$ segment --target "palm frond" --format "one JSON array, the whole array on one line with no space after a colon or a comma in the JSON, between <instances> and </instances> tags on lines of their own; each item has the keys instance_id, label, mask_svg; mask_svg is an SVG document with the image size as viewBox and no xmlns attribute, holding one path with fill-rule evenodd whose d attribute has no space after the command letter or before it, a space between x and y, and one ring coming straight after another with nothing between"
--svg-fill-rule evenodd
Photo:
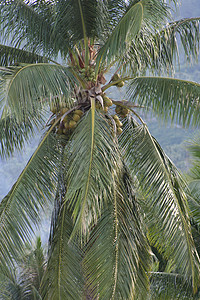
<instances>
[{"instance_id":1,"label":"palm frond","mask_svg":"<svg viewBox=\"0 0 200 300\"><path fill-rule=\"evenodd\" d=\"M193 182L189 184L189 186L191 190L192 196L189 197L189 205L191 212L192 218L197 225L200 226L200 193L199 191L200 179L197 184L198 184L198 188L199 189L195 190L195 186L196 182L193 181Z\"/></svg>"},{"instance_id":2,"label":"palm frond","mask_svg":"<svg viewBox=\"0 0 200 300\"><path fill-rule=\"evenodd\" d=\"M0 274L0 287L1 285L0 294L0 299L2 300L17 299L23 299L22 293L23 294L22 288L19 283L17 277L17 273L15 268L12 269L7 267L6 265L3 265L3 268L1 265Z\"/></svg>"},{"instance_id":3,"label":"palm frond","mask_svg":"<svg viewBox=\"0 0 200 300\"><path fill-rule=\"evenodd\" d=\"M189 172L189 176L188 181L189 179L189 187L191 192L190 194L189 203L192 214L192 216L196 224L200 225L200 140L198 139L197 139L189 143L188 149L192 155L192 163L193 163L192 167Z\"/></svg>"},{"instance_id":4,"label":"palm frond","mask_svg":"<svg viewBox=\"0 0 200 300\"><path fill-rule=\"evenodd\" d=\"M24 291L26 290L26 294L30 293L31 295L33 288L34 287L38 292L39 290L40 285L44 272L45 264L44 251L42 247L41 237L37 237L36 240L35 245L28 245L27 248L26 247L22 256L17 263L18 267L20 270L20 274L19 278L21 286L22 286Z\"/></svg>"},{"instance_id":5,"label":"palm frond","mask_svg":"<svg viewBox=\"0 0 200 300\"><path fill-rule=\"evenodd\" d=\"M7 116L6 117L1 119L0 122L0 157L3 158L7 158L11 156L14 152L16 150L20 150L24 148L25 142L29 142L32 137L34 136L34 132L33 121L35 117L35 114L32 118L31 116L30 119L26 119L26 123L21 123L17 122L16 118ZM38 116L38 121L40 118L40 116Z\"/></svg>"},{"instance_id":6,"label":"palm frond","mask_svg":"<svg viewBox=\"0 0 200 300\"><path fill-rule=\"evenodd\" d=\"M23 48L32 52L42 53L47 55L58 55L59 49L59 45L62 49L61 45L65 46L67 41L62 39L58 32L55 34L53 30L54 14L53 5L51 1L45 2L47 1L30 1L26 2L22 0L3 0L0 7L1 9L1 21L2 37L10 41L8 42L17 47L23 46Z\"/></svg>"},{"instance_id":7,"label":"palm frond","mask_svg":"<svg viewBox=\"0 0 200 300\"><path fill-rule=\"evenodd\" d=\"M173 273L169 273L153 272L155 273L151 273L151 280L150 278L151 283L150 292L147 298L149 300L159 300L166 299L164 300L179 299L192 300L199 299L199 294L198 292L195 296L193 293L192 287L191 283L185 282L183 277L178 274Z\"/></svg>"},{"instance_id":8,"label":"palm frond","mask_svg":"<svg viewBox=\"0 0 200 300\"><path fill-rule=\"evenodd\" d=\"M25 242L30 240L30 238L34 231L34 227L39 223L39 210L43 209L46 205L52 201L51 197L54 194L55 184L57 177L60 159L60 149L57 145L58 142L52 134L50 129L46 134L24 169L8 194L0 203L0 262L6 261L8 264L12 262L12 257L16 258L21 251L23 251L23 246Z\"/></svg>"},{"instance_id":9,"label":"palm frond","mask_svg":"<svg viewBox=\"0 0 200 300\"><path fill-rule=\"evenodd\" d=\"M70 89L75 79L69 68L51 64L41 63L36 64L27 64L18 66L14 66L0 69L0 106L4 111L5 114L10 116L14 115L19 122L24 121L25 123L27 118L42 109L46 105L50 104L51 96L55 96L64 95L67 99L72 91Z\"/></svg>"},{"instance_id":10,"label":"palm frond","mask_svg":"<svg viewBox=\"0 0 200 300\"><path fill-rule=\"evenodd\" d=\"M131 170L138 180L142 195L144 199L141 203L145 212L150 240L165 256L173 258L179 270L184 277L192 278L193 290L197 289L199 277L199 258L192 237L188 213L188 209L187 200L185 192L185 185L179 173L175 167L165 154L155 139L150 134L146 126L137 124L132 118L129 122L126 122L126 128L123 132L121 143L126 152L126 158L128 159Z\"/></svg>"},{"instance_id":11,"label":"palm frond","mask_svg":"<svg viewBox=\"0 0 200 300\"><path fill-rule=\"evenodd\" d=\"M5 287L3 291L3 289L0 281L1 290L0 291L0 299L4 300L9 299L19 299L24 300L28 298L30 299L41 299L39 292L39 283L42 277L44 270L44 255L40 237L38 237L36 241L36 245L26 245L24 251L20 257L15 262L15 266L12 268L8 268L10 267L4 265L2 268L2 276L0 271L0 278L2 278ZM33 297L37 295L37 298Z\"/></svg>"},{"instance_id":12,"label":"palm frond","mask_svg":"<svg viewBox=\"0 0 200 300\"><path fill-rule=\"evenodd\" d=\"M158 116L166 120L170 117L172 121L185 126L189 126L191 124L198 127L200 120L199 116L200 110L200 102L199 98L200 90L200 85L194 82L187 81L178 79L159 77L136 77L130 84L128 92L131 101L145 106L148 110L152 109Z\"/></svg>"},{"instance_id":13,"label":"palm frond","mask_svg":"<svg viewBox=\"0 0 200 300\"><path fill-rule=\"evenodd\" d=\"M120 164L119 156L113 136L109 125L102 115L95 111L95 107L92 108L79 124L72 137L73 143L70 144L68 151L70 154L68 164L66 168L66 174L67 190L65 200L72 213L75 224L73 235L77 230L81 229L83 235L88 233L89 229L101 213L102 206L112 197L111 188L113 180L113 176Z\"/></svg>"},{"instance_id":14,"label":"palm frond","mask_svg":"<svg viewBox=\"0 0 200 300\"><path fill-rule=\"evenodd\" d=\"M107 4L105 1L91 0L87 1L79 0L71 0L67 1L60 1L56 3L56 8L57 14L54 28L55 32L59 32L63 36L70 33L73 43L76 43L81 40L88 38L94 39L102 34L103 29L105 23L107 19Z\"/></svg>"},{"instance_id":15,"label":"palm frond","mask_svg":"<svg viewBox=\"0 0 200 300\"><path fill-rule=\"evenodd\" d=\"M111 61L117 58L124 57L125 53L130 49L132 41L137 41L138 38L140 38L140 30L148 29L148 32L152 32L153 28L158 29L169 13L168 9L164 2L160 1L150 0L143 0L139 1L131 1L126 11L119 21L118 23L109 36L105 43L100 49L97 58L97 68L102 61L105 65L105 61L109 65ZM155 8L152 10L152 6Z\"/></svg>"},{"instance_id":16,"label":"palm frond","mask_svg":"<svg viewBox=\"0 0 200 300\"><path fill-rule=\"evenodd\" d=\"M191 179L196 181L196 184L200 178L200 139L197 139L193 141L188 145L188 150L189 150L192 156L192 161L193 165L190 171L190 175Z\"/></svg>"},{"instance_id":17,"label":"palm frond","mask_svg":"<svg viewBox=\"0 0 200 300\"><path fill-rule=\"evenodd\" d=\"M77 240L73 240L69 241L73 228L72 216L67 209L67 205L63 204L61 209L54 233L49 251L49 257L47 265L46 273L44 275L42 283L41 288L42 299L57 299L59 300L67 298L70 299L82 299L83 283L83 278L81 272L81 266L82 254Z\"/></svg>"},{"instance_id":18,"label":"palm frond","mask_svg":"<svg viewBox=\"0 0 200 300\"><path fill-rule=\"evenodd\" d=\"M124 169L113 187L113 200L104 207L101 215L91 233L90 238L85 248L85 254L83 263L87 289L89 295L94 298L98 296L101 299L129 299L134 297L137 289L142 289L144 298L147 291L148 281L148 273L150 261L151 261L148 246L144 234L142 221L139 215L139 210L132 183L128 172Z\"/></svg>"},{"instance_id":19,"label":"palm frond","mask_svg":"<svg viewBox=\"0 0 200 300\"><path fill-rule=\"evenodd\" d=\"M199 255L200 255L200 224L196 222L196 219L195 221L193 217L191 221L192 233L193 237L196 248Z\"/></svg>"},{"instance_id":20,"label":"palm frond","mask_svg":"<svg viewBox=\"0 0 200 300\"><path fill-rule=\"evenodd\" d=\"M175 21L167 25L165 29L161 32L161 39L165 41L166 47L172 51L176 50L178 47L177 39L180 39L182 47L188 61L191 61L192 58L195 58L197 60L199 52L199 23L200 19L199 17L197 18L187 18L177 21Z\"/></svg>"},{"instance_id":21,"label":"palm frond","mask_svg":"<svg viewBox=\"0 0 200 300\"><path fill-rule=\"evenodd\" d=\"M145 74L148 68L151 72L157 72L159 73L168 71L168 73L174 73L174 62L179 61L179 49L180 45L179 40L181 41L181 44L186 56L187 60L192 62L193 57L196 61L198 57L199 47L199 18L189 18L167 24L165 27L155 31L150 31L148 27L142 26L139 36L139 39L132 41L129 51L121 58L120 63L123 63L123 68L132 73L137 74Z\"/></svg>"},{"instance_id":22,"label":"palm frond","mask_svg":"<svg viewBox=\"0 0 200 300\"><path fill-rule=\"evenodd\" d=\"M126 11L127 9L128 4L127 1L123 0L108 0L106 1L108 13L108 27L106 31L105 29L105 34L111 33L113 29L118 23Z\"/></svg>"},{"instance_id":23,"label":"palm frond","mask_svg":"<svg viewBox=\"0 0 200 300\"><path fill-rule=\"evenodd\" d=\"M23 62L24 63L38 63L47 62L49 61L45 58L34 53L33 53L23 50L15 48L5 45L0 45L0 65L2 66L6 66L13 65L17 63Z\"/></svg>"},{"instance_id":24,"label":"palm frond","mask_svg":"<svg viewBox=\"0 0 200 300\"><path fill-rule=\"evenodd\" d=\"M124 52L127 47L127 42L128 44L131 40L131 39L135 38L139 31L140 30L143 16L143 7L141 3L139 2L132 6L127 13L123 16L110 35L105 43L100 50L97 57L96 62L98 69L100 66L101 62L107 62L108 66L110 64L111 60L113 60L117 57Z\"/></svg>"}]
</instances>

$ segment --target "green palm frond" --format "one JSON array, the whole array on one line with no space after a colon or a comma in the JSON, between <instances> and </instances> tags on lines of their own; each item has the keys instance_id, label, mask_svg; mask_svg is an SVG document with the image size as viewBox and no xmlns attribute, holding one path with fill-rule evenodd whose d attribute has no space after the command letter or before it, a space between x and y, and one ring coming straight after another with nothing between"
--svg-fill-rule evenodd
<instances>
[{"instance_id":1,"label":"green palm frond","mask_svg":"<svg viewBox=\"0 0 200 300\"><path fill-rule=\"evenodd\" d=\"M35 115L29 119L28 120L27 118L25 123L18 123L16 119L16 118L8 116L0 120L0 157L3 158L7 158L11 156L14 152L16 150L20 150L24 148L25 142L29 142L34 133L33 121L35 117ZM40 116L37 117L40 119Z\"/></svg>"},{"instance_id":2,"label":"green palm frond","mask_svg":"<svg viewBox=\"0 0 200 300\"><path fill-rule=\"evenodd\" d=\"M173 299L192 300L199 299L199 293L198 293L194 295L191 283L185 282L183 277L180 274L170 273L153 272L152 271L150 280L151 282L150 292L147 298L147 300L164 300L162 299L169 300Z\"/></svg>"},{"instance_id":3,"label":"green palm frond","mask_svg":"<svg viewBox=\"0 0 200 300\"><path fill-rule=\"evenodd\" d=\"M90 227L96 220L101 213L102 206L112 198L111 188L113 180L113 175L120 166L120 162L116 144L113 138L109 124L103 116L96 111L93 105L91 109L78 125L72 137L73 143L70 144L68 151L70 154L68 163L66 170L67 194L66 192L65 200L72 213L75 224L73 235L77 230L81 229L82 233L87 234Z\"/></svg>"},{"instance_id":4,"label":"green palm frond","mask_svg":"<svg viewBox=\"0 0 200 300\"><path fill-rule=\"evenodd\" d=\"M148 281L148 272L151 259L147 243L142 229L143 224L139 214L139 210L132 181L126 169L124 169L112 188L113 194L113 200L108 205L104 206L101 217L98 220L92 232L89 240L85 247L85 255L83 263L87 289L89 295L95 299L97 296L101 299L130 299L134 297L137 290L142 290L144 298L147 291Z\"/></svg>"},{"instance_id":5,"label":"green palm frond","mask_svg":"<svg viewBox=\"0 0 200 300\"><path fill-rule=\"evenodd\" d=\"M97 224L92 231L90 239L87 246L88 249L85 251L84 264L84 270L86 281L86 285L87 289L93 297L97 296L99 294L102 299L109 299L111 298L114 286L114 265L118 263L118 260L116 260L116 256L117 246L115 240L115 233L114 228L117 228L113 223L114 219L113 212L114 208L111 203L105 206L102 212L101 216L98 220Z\"/></svg>"},{"instance_id":6,"label":"green palm frond","mask_svg":"<svg viewBox=\"0 0 200 300\"><path fill-rule=\"evenodd\" d=\"M189 197L189 206L191 211L192 217L196 225L200 226L200 194L199 189L200 181L198 181L198 190L196 191L194 187L195 183L196 182L192 182L189 186L191 190L192 196ZM193 194L194 192L194 196Z\"/></svg>"},{"instance_id":7,"label":"green palm frond","mask_svg":"<svg viewBox=\"0 0 200 300\"><path fill-rule=\"evenodd\" d=\"M166 47L172 51L172 53L174 49L178 48L177 39L180 39L182 47L186 56L187 60L191 61L191 60L193 56L196 60L198 58L199 50L199 23L200 19L199 17L197 18L187 18L177 21L171 23L167 25L165 29L161 32L161 39L164 40Z\"/></svg>"},{"instance_id":8,"label":"green palm frond","mask_svg":"<svg viewBox=\"0 0 200 300\"><path fill-rule=\"evenodd\" d=\"M126 159L128 159L130 167L133 173L138 179L141 192L144 199L141 203L145 212L147 219L147 224L149 232L149 237L152 243L167 256L173 258L177 265L180 272L185 276L192 279L194 291L197 289L199 277L199 258L193 242L189 220L187 200L185 192L185 185L179 173L175 167L165 154L155 139L150 134L146 126L137 124L132 118L126 125L126 129L122 135L121 144L126 150Z\"/></svg>"},{"instance_id":9,"label":"green palm frond","mask_svg":"<svg viewBox=\"0 0 200 300\"><path fill-rule=\"evenodd\" d=\"M2 271L0 269L0 287L1 285L0 294L0 300L13 299L20 300L33 299L41 299L39 292L39 284L41 280L44 270L44 254L43 249L41 245L41 239L37 237L36 245L27 245L24 250L22 254L15 263L15 265L12 269L7 266L3 266ZM33 296L37 296L36 298Z\"/></svg>"},{"instance_id":10,"label":"green palm frond","mask_svg":"<svg viewBox=\"0 0 200 300\"><path fill-rule=\"evenodd\" d=\"M12 269L4 265L0 271L0 288L1 286L0 293L0 298L1 300L5 300L16 299L16 300L23 299L23 292L22 287L21 287L17 277L17 272L16 268Z\"/></svg>"},{"instance_id":11,"label":"green palm frond","mask_svg":"<svg viewBox=\"0 0 200 300\"><path fill-rule=\"evenodd\" d=\"M12 47L4 45L0 45L0 65L2 66L6 66L13 65L16 63L22 62L25 63L36 63L47 62L49 61L45 58L34 53Z\"/></svg>"},{"instance_id":12,"label":"green palm frond","mask_svg":"<svg viewBox=\"0 0 200 300\"><path fill-rule=\"evenodd\" d=\"M33 226L37 226L39 219L39 210L43 208L52 201L51 198L54 192L60 160L60 149L57 144L57 140L52 134L50 129L46 134L24 169L8 194L0 203L0 262L6 261L9 265L13 257L16 258L18 253L23 250L23 243L29 240L34 230ZM11 231L13 235L9 235Z\"/></svg>"},{"instance_id":13,"label":"green palm frond","mask_svg":"<svg viewBox=\"0 0 200 300\"><path fill-rule=\"evenodd\" d=\"M199 98L200 92L200 85L194 82L187 81L178 79L159 77L138 77L133 79L129 87L128 94L130 98L129 99L135 103L146 106L150 110L152 109L158 116L166 120L170 117L172 121L185 126L189 126L191 124L195 126L198 126L200 122L199 114L200 112L200 102Z\"/></svg>"},{"instance_id":14,"label":"green palm frond","mask_svg":"<svg viewBox=\"0 0 200 300\"><path fill-rule=\"evenodd\" d=\"M124 64L124 68L129 69L136 74L142 71L144 75L148 68L152 72L166 72L166 69L169 73L174 71L174 62L178 59L179 61L179 46L178 40L180 40L187 59L187 60L192 61L192 57L196 60L198 56L199 42L199 18L189 18L167 24L164 28L158 31L154 32L150 32L148 27L142 27L138 40L132 41L131 46L128 52L120 61Z\"/></svg>"},{"instance_id":15,"label":"green palm frond","mask_svg":"<svg viewBox=\"0 0 200 300\"><path fill-rule=\"evenodd\" d=\"M52 240L49 251L49 259L47 265L46 273L44 275L41 287L41 292L43 299L59 299L57 300L66 299L82 299L82 293L83 279L81 271L81 267L82 253L78 244L77 239L69 241L73 228L72 216L67 209L67 205L65 203L61 208L58 221L54 230L54 234Z\"/></svg>"},{"instance_id":16,"label":"green palm frond","mask_svg":"<svg viewBox=\"0 0 200 300\"><path fill-rule=\"evenodd\" d=\"M39 291L40 284L44 273L45 268L45 264L44 251L42 247L41 237L37 237L36 240L35 245L28 245L27 248L26 247L22 256L17 263L20 270L20 280L21 284L23 287L23 289L28 291L31 293L32 288L35 287L35 289ZM31 286L31 289L28 287Z\"/></svg>"},{"instance_id":17,"label":"green palm frond","mask_svg":"<svg viewBox=\"0 0 200 300\"><path fill-rule=\"evenodd\" d=\"M113 60L125 51L127 47L127 42L128 44L131 40L131 39L135 38L139 31L140 30L143 16L143 7L141 3L140 2L135 4L134 4L122 18L113 30L113 31L110 35L105 43L102 47L99 52L96 61L98 69L102 61L104 64L106 60L108 65L109 65L112 60Z\"/></svg>"},{"instance_id":18,"label":"green palm frond","mask_svg":"<svg viewBox=\"0 0 200 300\"><path fill-rule=\"evenodd\" d=\"M54 12L52 2L48 1L39 1L41 2L32 1L26 2L22 0L2 0L0 5L1 11L1 24L2 36L14 45L18 47L22 46L23 48L32 52L33 51L39 53L47 54L45 55L53 54L57 55L59 51L59 47L67 41L63 40L58 33L54 34L53 30ZM12 39L9 37L12 31Z\"/></svg>"},{"instance_id":19,"label":"green palm frond","mask_svg":"<svg viewBox=\"0 0 200 300\"><path fill-rule=\"evenodd\" d=\"M107 33L105 29L105 33L109 34L108 33L108 32L111 33L113 29L118 23L126 11L128 4L126 0L107 0L106 3L107 1L108 19L108 31Z\"/></svg>"},{"instance_id":20,"label":"green palm frond","mask_svg":"<svg viewBox=\"0 0 200 300\"><path fill-rule=\"evenodd\" d=\"M17 262L18 272L19 273L17 277L18 278L18 282L22 290L21 300L22 299L28 299L26 298L35 299L42 299L39 293L39 289L40 285L44 272L45 268L44 251L41 244L41 238L37 237L35 245L27 245L27 246L24 250L24 252Z\"/></svg>"},{"instance_id":21,"label":"green palm frond","mask_svg":"<svg viewBox=\"0 0 200 300\"><path fill-rule=\"evenodd\" d=\"M193 237L197 251L200 256L200 223L197 223L195 219L194 221L194 217L191 222L192 232Z\"/></svg>"},{"instance_id":22,"label":"green palm frond","mask_svg":"<svg viewBox=\"0 0 200 300\"><path fill-rule=\"evenodd\" d=\"M194 220L198 225L199 227L200 223L200 140L198 139L197 139L189 143L188 149L192 155L192 162L193 164L191 170L190 168L189 176L188 181L189 179L189 187L191 192L190 197L189 205L192 212L192 216Z\"/></svg>"},{"instance_id":23,"label":"green palm frond","mask_svg":"<svg viewBox=\"0 0 200 300\"><path fill-rule=\"evenodd\" d=\"M109 64L115 59L119 59L120 56L124 57L125 53L130 49L132 41L136 41L139 37L140 30L148 29L148 32L152 32L153 28L158 29L169 13L166 6L163 1L145 0L139 1L132 1L128 7L125 13L119 21L113 31L109 36L105 43L101 48L97 57L96 63L98 67L101 62ZM152 10L152 6L155 8Z\"/></svg>"},{"instance_id":24,"label":"green palm frond","mask_svg":"<svg viewBox=\"0 0 200 300\"><path fill-rule=\"evenodd\" d=\"M75 43L81 40L83 40L87 37L93 39L101 35L108 16L107 8L107 4L105 1L91 0L87 1L79 0L70 0L68 1L60 1L56 3L56 8L57 14L54 28L55 32L58 32L65 37L68 32L72 35L71 40Z\"/></svg>"},{"instance_id":25,"label":"green palm frond","mask_svg":"<svg viewBox=\"0 0 200 300\"><path fill-rule=\"evenodd\" d=\"M190 171L190 175L193 182L194 179L196 182L197 183L200 178L200 139L195 139L197 140L192 141L188 147L188 149L192 155L192 158L193 166ZM199 188L200 190L200 187Z\"/></svg>"},{"instance_id":26,"label":"green palm frond","mask_svg":"<svg viewBox=\"0 0 200 300\"><path fill-rule=\"evenodd\" d=\"M55 96L64 95L67 99L71 92L71 88L74 84L75 79L70 69L71 68L64 67L57 65L42 63L36 64L25 64L18 66L14 66L0 69L0 86L1 90L0 97L0 106L4 113L12 117L13 113L19 123L26 120L29 116L33 116L36 111L42 110L42 108L50 104L51 96Z\"/></svg>"}]
</instances>

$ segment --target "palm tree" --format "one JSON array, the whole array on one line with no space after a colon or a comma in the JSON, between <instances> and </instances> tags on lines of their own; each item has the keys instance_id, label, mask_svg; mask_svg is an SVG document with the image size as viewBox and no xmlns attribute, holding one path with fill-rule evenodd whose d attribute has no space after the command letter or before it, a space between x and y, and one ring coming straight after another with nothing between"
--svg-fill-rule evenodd
<instances>
[{"instance_id":1,"label":"palm tree","mask_svg":"<svg viewBox=\"0 0 200 300\"><path fill-rule=\"evenodd\" d=\"M178 38L188 60L197 57L199 37L199 18L172 21L170 8L164 0L117 0L77 0L45 1L1 0L1 11L0 92L1 114L0 125L1 157L11 156L14 150L23 148L25 141L30 141L36 127L43 126L41 142L9 193L0 203L0 260L2 269L13 264L24 250L25 243L31 240L35 227L40 225L41 212L54 203L50 232L47 266L40 285L40 293L43 299L122 299L145 298L149 287L149 276L152 265L152 245L164 258L169 258L176 264L176 268L191 285L195 293L199 285L200 261L192 238L186 190L187 186L178 171L152 135L136 109L144 107L151 109L158 115L184 125L199 125L199 98L200 86L195 83L162 76L164 70L172 74L174 62L178 57ZM127 98L118 100L109 98L109 87L121 88L125 81L129 82ZM113 72L107 83L104 75Z\"/></svg>"}]
</instances>

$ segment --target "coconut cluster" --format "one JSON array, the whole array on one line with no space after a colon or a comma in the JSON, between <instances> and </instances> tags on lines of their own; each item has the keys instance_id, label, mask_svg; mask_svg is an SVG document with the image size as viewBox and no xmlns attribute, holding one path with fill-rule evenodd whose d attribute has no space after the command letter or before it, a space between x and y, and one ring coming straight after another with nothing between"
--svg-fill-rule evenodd
<instances>
[{"instance_id":1,"label":"coconut cluster","mask_svg":"<svg viewBox=\"0 0 200 300\"><path fill-rule=\"evenodd\" d=\"M128 117L127 116L130 111L128 108L118 105L116 105L115 112L122 118Z\"/></svg>"},{"instance_id":2,"label":"coconut cluster","mask_svg":"<svg viewBox=\"0 0 200 300\"><path fill-rule=\"evenodd\" d=\"M69 114L65 115L61 123L63 125L59 127L61 128L62 129L62 133L66 135L76 127L78 122L83 114L83 111L81 110L75 110Z\"/></svg>"},{"instance_id":3,"label":"coconut cluster","mask_svg":"<svg viewBox=\"0 0 200 300\"><path fill-rule=\"evenodd\" d=\"M95 78L95 72L93 68L89 67L87 68L82 68L80 71L81 75L83 78L84 79L88 82L88 81L91 82L95 83L96 79Z\"/></svg>"},{"instance_id":4,"label":"coconut cluster","mask_svg":"<svg viewBox=\"0 0 200 300\"><path fill-rule=\"evenodd\" d=\"M64 98L58 98L53 99L50 105L50 109L52 113L50 125L55 125L53 130L58 134L70 135L77 125L83 114L90 109L91 105L91 100L95 101L95 105L96 109L103 113L108 120L112 128L118 134L122 134L122 124L119 118L119 116L122 118L126 117L130 110L126 108L126 100L120 101L115 101L110 99L103 90L102 85L101 87L102 82L97 77L97 82L95 82L95 73L93 67L91 66L86 67L82 66L80 73L81 77L89 82L86 88L79 86L75 86L74 90L73 99L76 106L75 108L69 108L66 103ZM115 73L112 78L113 84L119 87L123 87L124 83L120 78L119 74ZM116 105L115 110L117 114L113 116L107 114L110 108L113 104Z\"/></svg>"},{"instance_id":5,"label":"coconut cluster","mask_svg":"<svg viewBox=\"0 0 200 300\"><path fill-rule=\"evenodd\" d=\"M79 109L72 111L67 107L65 102L59 102L53 101L55 102L51 104L50 109L53 114L53 119L50 123L50 125L53 125L59 118L60 120L61 121L57 123L55 127L55 132L58 134L62 134L66 135L70 134L77 125L78 120L79 121L83 114L83 110Z\"/></svg>"},{"instance_id":6,"label":"coconut cluster","mask_svg":"<svg viewBox=\"0 0 200 300\"><path fill-rule=\"evenodd\" d=\"M122 123L117 115L114 115L113 118L115 122L117 131L118 136L119 135L123 132L122 128L123 124Z\"/></svg>"},{"instance_id":7,"label":"coconut cluster","mask_svg":"<svg viewBox=\"0 0 200 300\"><path fill-rule=\"evenodd\" d=\"M96 104L95 105L96 109L98 109L105 112L106 114L108 111L109 107L113 105L113 103L111 99L104 94L100 97L102 98L100 100L97 96L96 100Z\"/></svg>"},{"instance_id":8,"label":"coconut cluster","mask_svg":"<svg viewBox=\"0 0 200 300\"><path fill-rule=\"evenodd\" d=\"M67 110L68 112L68 109L66 103L64 101L60 101L57 99L53 101L52 101L50 105L50 109L53 114L64 114Z\"/></svg>"}]
</instances>

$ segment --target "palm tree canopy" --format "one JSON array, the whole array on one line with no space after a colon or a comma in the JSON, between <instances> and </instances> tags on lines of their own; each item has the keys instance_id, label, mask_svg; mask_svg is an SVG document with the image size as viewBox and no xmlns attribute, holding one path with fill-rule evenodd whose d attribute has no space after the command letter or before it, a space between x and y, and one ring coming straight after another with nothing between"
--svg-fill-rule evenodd
<instances>
[{"instance_id":1,"label":"palm tree canopy","mask_svg":"<svg viewBox=\"0 0 200 300\"><path fill-rule=\"evenodd\" d=\"M45 273L41 281L39 293L43 299L64 299L65 295L72 299L132 299L136 297L145 298L148 290L152 258L150 246L154 246L167 258L171 258L180 272L196 291L199 283L200 261L192 236L187 198L187 186L176 168L150 133L145 123L135 110L136 106L146 106L165 118L170 116L172 120L184 125L199 125L199 84L161 76L164 72L172 75L175 61L179 60L179 44L189 61L198 56L199 36L199 18L190 18L178 21L172 21L171 8L164 0L77 0L45 1L1 0L0 24L2 33L0 41L0 156L5 157L12 155L15 149L22 149L25 141L29 140L34 133L35 126L44 126L44 134L38 147L9 193L0 203L0 263L10 265L24 248L24 243L30 239L34 230L33 225L40 225L40 210L54 203L50 233L48 259ZM129 81L128 100L109 99L110 86L122 87L125 81ZM114 69L114 73L106 85L105 73Z\"/></svg>"}]
</instances>

